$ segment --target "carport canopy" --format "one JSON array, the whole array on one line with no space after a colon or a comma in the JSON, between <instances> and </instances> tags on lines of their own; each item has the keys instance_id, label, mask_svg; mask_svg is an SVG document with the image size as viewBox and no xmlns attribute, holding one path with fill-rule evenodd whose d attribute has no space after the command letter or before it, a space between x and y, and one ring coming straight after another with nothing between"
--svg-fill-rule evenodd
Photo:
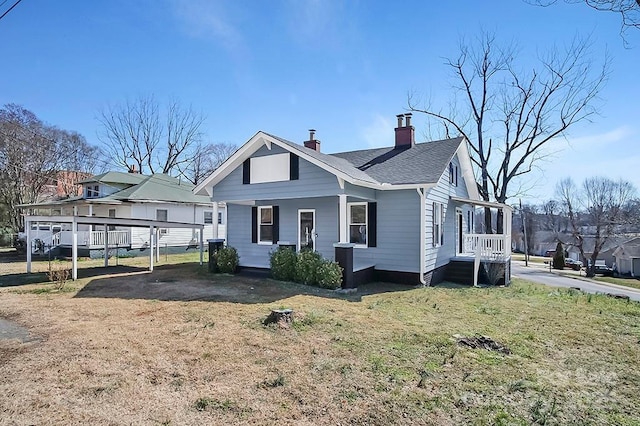
<instances>
[{"instance_id":1,"label":"carport canopy","mask_svg":"<svg viewBox=\"0 0 640 426\"><path fill-rule=\"evenodd\" d=\"M72 226L72 279L77 280L78 250L78 225L103 225L105 234L105 266L108 266L108 237L107 239L108 226L119 226L130 227L149 228L150 234L150 248L149 271L153 271L154 265L154 243L157 248L157 242L153 241L155 236L157 239L156 230L160 228L180 228L199 229L199 235L200 257L199 264L203 265L203 224L126 218L115 218L90 216L34 215L25 215L25 228L27 243L27 273L31 273L31 264L32 258L31 247L31 224L40 222L65 223L70 223Z\"/></svg>"}]
</instances>

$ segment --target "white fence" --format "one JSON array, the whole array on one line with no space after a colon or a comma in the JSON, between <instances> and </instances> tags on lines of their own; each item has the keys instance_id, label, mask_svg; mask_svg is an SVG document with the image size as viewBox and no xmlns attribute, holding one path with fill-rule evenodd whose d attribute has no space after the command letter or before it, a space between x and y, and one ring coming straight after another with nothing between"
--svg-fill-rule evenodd
<instances>
[{"instance_id":1,"label":"white fence","mask_svg":"<svg viewBox=\"0 0 640 426\"><path fill-rule=\"evenodd\" d=\"M78 246L86 246L99 248L104 247L105 243L104 239L105 235L104 231L78 231L77 236ZM130 230L114 230L107 232L108 236L108 245L111 247L126 247L130 245ZM70 246L72 245L72 231L63 231L59 233L58 245L59 244Z\"/></svg>"}]
</instances>

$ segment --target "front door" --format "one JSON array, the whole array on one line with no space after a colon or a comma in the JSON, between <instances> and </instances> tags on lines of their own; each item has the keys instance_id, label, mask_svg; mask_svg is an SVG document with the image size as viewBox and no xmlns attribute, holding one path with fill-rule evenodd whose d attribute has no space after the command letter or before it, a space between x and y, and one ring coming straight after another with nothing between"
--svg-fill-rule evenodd
<instances>
[{"instance_id":1,"label":"front door","mask_svg":"<svg viewBox=\"0 0 640 426\"><path fill-rule=\"evenodd\" d=\"M298 250L305 248L315 250L315 210L309 209L303 209L297 211L299 216L298 225Z\"/></svg>"}]
</instances>

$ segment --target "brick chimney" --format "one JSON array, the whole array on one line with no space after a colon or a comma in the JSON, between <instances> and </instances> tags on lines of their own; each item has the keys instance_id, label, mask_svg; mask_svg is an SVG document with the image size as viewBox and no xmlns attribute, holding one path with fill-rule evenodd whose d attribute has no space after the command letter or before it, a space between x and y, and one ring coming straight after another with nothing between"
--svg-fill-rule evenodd
<instances>
[{"instance_id":1,"label":"brick chimney","mask_svg":"<svg viewBox=\"0 0 640 426\"><path fill-rule=\"evenodd\" d=\"M309 132L310 132L310 136L308 141L304 141L304 146L308 148L312 149L318 152L320 152L320 141L315 139L315 134L316 130L314 129L310 129Z\"/></svg>"},{"instance_id":2,"label":"brick chimney","mask_svg":"<svg viewBox=\"0 0 640 426\"><path fill-rule=\"evenodd\" d=\"M396 116L398 120L398 126L395 130L395 148L412 148L415 144L415 130L411 123L411 113L404 114L400 114ZM403 127L403 118L406 118L406 122Z\"/></svg>"}]
</instances>

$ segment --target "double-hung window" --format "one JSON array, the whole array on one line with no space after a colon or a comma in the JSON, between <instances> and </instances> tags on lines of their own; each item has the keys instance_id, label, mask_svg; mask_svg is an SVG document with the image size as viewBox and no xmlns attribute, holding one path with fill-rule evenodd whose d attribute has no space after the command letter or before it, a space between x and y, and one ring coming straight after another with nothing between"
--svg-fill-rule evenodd
<instances>
[{"instance_id":1,"label":"double-hung window","mask_svg":"<svg viewBox=\"0 0 640 426\"><path fill-rule=\"evenodd\" d=\"M444 242L443 224L444 212L444 205L441 203L434 202L432 212L432 221L433 225L432 230L433 230L432 235L433 246L436 247L442 245Z\"/></svg>"},{"instance_id":2,"label":"double-hung window","mask_svg":"<svg viewBox=\"0 0 640 426\"><path fill-rule=\"evenodd\" d=\"M156 212L156 220L159 221L164 221L164 222L168 221L168 210L164 209L157 209ZM166 228L160 228L159 231L160 234L168 234L168 229Z\"/></svg>"},{"instance_id":3,"label":"double-hung window","mask_svg":"<svg viewBox=\"0 0 640 426\"><path fill-rule=\"evenodd\" d=\"M258 244L273 244L273 206L258 206Z\"/></svg>"},{"instance_id":4,"label":"double-hung window","mask_svg":"<svg viewBox=\"0 0 640 426\"><path fill-rule=\"evenodd\" d=\"M367 246L368 237L367 214L367 203L349 203L348 208L349 226L350 242L356 244L356 246Z\"/></svg>"},{"instance_id":5,"label":"double-hung window","mask_svg":"<svg viewBox=\"0 0 640 426\"><path fill-rule=\"evenodd\" d=\"M91 186L87 186L87 191L86 198L95 198L99 197L99 185L89 185Z\"/></svg>"},{"instance_id":6,"label":"double-hung window","mask_svg":"<svg viewBox=\"0 0 640 426\"><path fill-rule=\"evenodd\" d=\"M204 211L204 224L213 224L213 212L211 211Z\"/></svg>"}]
</instances>

